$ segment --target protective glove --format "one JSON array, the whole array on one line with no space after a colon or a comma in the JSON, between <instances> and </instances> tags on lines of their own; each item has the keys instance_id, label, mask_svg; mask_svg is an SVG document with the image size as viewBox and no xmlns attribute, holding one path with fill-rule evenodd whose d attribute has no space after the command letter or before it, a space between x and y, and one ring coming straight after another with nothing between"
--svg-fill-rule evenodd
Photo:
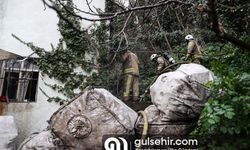
<instances>
[{"instance_id":1,"label":"protective glove","mask_svg":"<svg viewBox=\"0 0 250 150\"><path fill-rule=\"evenodd\" d=\"M171 57L169 60L169 61L171 64L175 64L175 60Z\"/></svg>"}]
</instances>

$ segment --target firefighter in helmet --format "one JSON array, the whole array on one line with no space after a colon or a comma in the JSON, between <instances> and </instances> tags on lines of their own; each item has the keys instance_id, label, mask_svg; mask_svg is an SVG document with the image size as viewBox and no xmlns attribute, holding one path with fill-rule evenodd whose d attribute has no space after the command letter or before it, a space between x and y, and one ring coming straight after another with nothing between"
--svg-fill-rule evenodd
<instances>
[{"instance_id":1,"label":"firefighter in helmet","mask_svg":"<svg viewBox=\"0 0 250 150\"><path fill-rule=\"evenodd\" d=\"M187 48L186 60L189 60L187 59L191 58L191 61L194 63L200 64L202 59L202 56L201 49L197 42L195 41L193 36L189 34L189 35L186 36L185 39L188 43Z\"/></svg>"},{"instance_id":2,"label":"firefighter in helmet","mask_svg":"<svg viewBox=\"0 0 250 150\"><path fill-rule=\"evenodd\" d=\"M175 63L175 61L166 51L163 56L161 55L156 54L152 54L150 57L150 60L157 63L158 65L157 69L158 73L161 73L164 69L165 68L170 65Z\"/></svg>"},{"instance_id":3,"label":"firefighter in helmet","mask_svg":"<svg viewBox=\"0 0 250 150\"><path fill-rule=\"evenodd\" d=\"M124 101L128 101L129 99L130 92L132 89L133 101L138 101L139 99L139 61L137 55L130 51L126 51L122 54L121 58L122 62L123 74L124 87L123 88L123 99Z\"/></svg>"}]
</instances>

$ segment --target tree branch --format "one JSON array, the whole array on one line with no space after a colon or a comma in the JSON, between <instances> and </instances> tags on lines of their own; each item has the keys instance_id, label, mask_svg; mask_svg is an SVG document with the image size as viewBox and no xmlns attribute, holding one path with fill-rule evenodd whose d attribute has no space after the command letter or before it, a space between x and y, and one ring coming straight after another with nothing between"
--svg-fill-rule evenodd
<instances>
[{"instance_id":1,"label":"tree branch","mask_svg":"<svg viewBox=\"0 0 250 150\"><path fill-rule=\"evenodd\" d=\"M163 29L159 21L159 19L157 19L157 23L159 27L161 32L163 32L165 40L167 44L170 51L172 51L172 49L168 39L164 31L163 30Z\"/></svg>"},{"instance_id":2,"label":"tree branch","mask_svg":"<svg viewBox=\"0 0 250 150\"><path fill-rule=\"evenodd\" d=\"M126 9L127 10L120 11L113 13L107 13L99 14L99 15L101 18L96 19L88 18L75 14L71 14L74 16L79 18L83 20L92 21L99 21L110 20L115 18L120 15L122 15L128 13L132 11L136 11L140 10L151 9L157 7L159 7L174 3L189 5L191 5L193 6L194 4L181 1L182 0L169 0L167 1L162 1L162 2L150 5L142 6L135 7ZM50 5L44 0L42 0L48 7L52 9L58 13L60 13L60 11L55 7ZM52 3L55 3L51 0L48 0ZM61 16L63 15L58 15Z\"/></svg>"},{"instance_id":3,"label":"tree branch","mask_svg":"<svg viewBox=\"0 0 250 150\"><path fill-rule=\"evenodd\" d=\"M45 1L47 0L42 0L45 5L51 9L55 11L56 11L57 15L63 20L67 23L75 30L78 32L84 32L84 31L78 28L69 20L61 13L59 9L54 6L52 6ZM74 14L72 12L69 13Z\"/></svg>"},{"instance_id":4,"label":"tree branch","mask_svg":"<svg viewBox=\"0 0 250 150\"><path fill-rule=\"evenodd\" d=\"M208 0L208 6L210 10L208 11L207 12L209 17L212 21L212 32L213 30L218 38L219 36L219 38L227 41L243 49L246 49L250 51L250 44L247 43L234 37L234 36L228 34L221 30L220 27L221 26L219 22L218 16L216 10L216 2L217 4L216 0Z\"/></svg>"}]
</instances>

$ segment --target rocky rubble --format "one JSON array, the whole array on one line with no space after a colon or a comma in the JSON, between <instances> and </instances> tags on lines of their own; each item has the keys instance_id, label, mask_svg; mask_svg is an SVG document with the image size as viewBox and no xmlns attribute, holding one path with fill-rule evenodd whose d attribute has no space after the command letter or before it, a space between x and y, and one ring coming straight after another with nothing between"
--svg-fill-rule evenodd
<instances>
[{"instance_id":1,"label":"rocky rubble","mask_svg":"<svg viewBox=\"0 0 250 150\"><path fill-rule=\"evenodd\" d=\"M137 113L105 89L93 88L88 88L77 97L73 99L67 104L63 106L50 117L48 129L42 132L37 135L27 139L19 148L21 150L43 149L54 150L65 148L71 150L85 150L89 149L94 150L102 149L102 139L103 135L118 134L135 134L135 129L138 134L142 133L143 123L143 118L140 116L138 117ZM189 132L192 125L198 118L202 109L207 101L208 95L208 91L204 84L213 80L213 73L201 65L195 64L183 64L176 71L162 74L150 88L151 99L153 104L147 108L145 110L148 120L149 127L148 134L181 135L187 135ZM39 142L45 144L39 144Z\"/></svg>"}]
</instances>

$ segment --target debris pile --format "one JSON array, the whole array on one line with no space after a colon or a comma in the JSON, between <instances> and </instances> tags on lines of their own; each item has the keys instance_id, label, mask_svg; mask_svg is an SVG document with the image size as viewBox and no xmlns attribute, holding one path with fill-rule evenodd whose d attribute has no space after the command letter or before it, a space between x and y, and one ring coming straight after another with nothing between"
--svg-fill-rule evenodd
<instances>
[{"instance_id":1,"label":"debris pile","mask_svg":"<svg viewBox=\"0 0 250 150\"><path fill-rule=\"evenodd\" d=\"M92 88L94 89L88 88L77 97L73 99L68 103L63 106L50 117L48 129L28 139L20 145L19 150L44 149L57 149L59 150L65 148L70 150L87 149L102 149L102 139L103 135L108 135L131 134L142 133L145 118L140 116L133 110L126 105L120 100L104 89ZM153 104L146 108L144 111L148 119L148 134L155 135L159 134L170 135L187 135L193 122L196 122L208 98L208 91L204 84L213 80L213 73L202 66L197 64L183 64L176 71L165 73L159 76L155 83L150 88L151 99Z\"/></svg>"}]
</instances>

